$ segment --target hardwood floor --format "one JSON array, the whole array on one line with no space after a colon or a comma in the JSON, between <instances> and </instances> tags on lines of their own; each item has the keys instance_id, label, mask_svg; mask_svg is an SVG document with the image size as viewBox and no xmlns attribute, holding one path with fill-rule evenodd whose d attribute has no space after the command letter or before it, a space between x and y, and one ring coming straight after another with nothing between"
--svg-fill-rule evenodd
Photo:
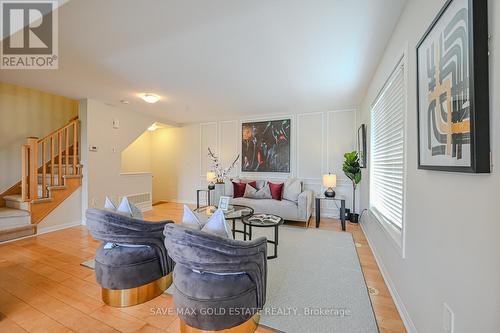
<instances>
[{"instance_id":1,"label":"hardwood floor","mask_svg":"<svg viewBox=\"0 0 500 333\"><path fill-rule=\"evenodd\" d=\"M100 286L96 283L93 271L80 265L84 261L93 257L100 242L93 240L85 227L80 226L0 245L0 332L154 332L179 333L179 319L168 309L173 309L172 296L163 295L141 305L120 309L108 307L101 301ZM374 288L370 295L380 330L385 333L406 332L403 324L360 227L348 223L347 231L352 233L355 240L363 272L369 289ZM154 207L153 211L146 213L146 218L153 221L168 219L179 221L182 216L182 204L166 203ZM340 231L340 222L330 219L321 219L321 229ZM258 333L267 333L273 331L259 327ZM314 224L311 220L310 227Z\"/></svg>"}]
</instances>

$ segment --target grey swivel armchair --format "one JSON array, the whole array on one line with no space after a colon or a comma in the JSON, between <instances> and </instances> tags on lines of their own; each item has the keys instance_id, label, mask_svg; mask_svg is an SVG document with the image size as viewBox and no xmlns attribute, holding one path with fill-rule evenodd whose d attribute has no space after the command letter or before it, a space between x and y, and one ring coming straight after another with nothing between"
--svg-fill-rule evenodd
<instances>
[{"instance_id":1,"label":"grey swivel armchair","mask_svg":"<svg viewBox=\"0 0 500 333\"><path fill-rule=\"evenodd\" d=\"M199 332L224 330L224 332L253 332L258 327L258 311L263 308L266 298L267 259L267 239L262 237L251 241L243 241L228 239L178 225L166 224L164 232L166 249L176 264L174 269L173 286L173 293L174 303L181 321L180 327L182 332Z\"/></svg>"},{"instance_id":2,"label":"grey swivel armchair","mask_svg":"<svg viewBox=\"0 0 500 333\"><path fill-rule=\"evenodd\" d=\"M86 214L87 225L93 237L103 242L96 251L95 266L96 279L102 288L102 299L108 305L116 307L124 307L143 303L162 294L172 284L172 273L174 265L165 248L163 232L165 225L173 223L172 221L154 222L148 222L128 217L107 210L87 209Z\"/></svg>"}]
</instances>

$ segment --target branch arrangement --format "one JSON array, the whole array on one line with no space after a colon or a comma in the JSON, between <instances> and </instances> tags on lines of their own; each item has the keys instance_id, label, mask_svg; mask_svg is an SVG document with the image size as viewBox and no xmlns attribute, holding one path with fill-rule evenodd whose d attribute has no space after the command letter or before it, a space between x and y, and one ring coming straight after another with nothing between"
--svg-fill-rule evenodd
<instances>
[{"instance_id":1,"label":"branch arrangement","mask_svg":"<svg viewBox=\"0 0 500 333\"><path fill-rule=\"evenodd\" d=\"M237 156L232 163L228 167L224 168L220 165L220 161L218 156L212 152L212 151L209 147L208 150L208 156L211 160L212 164L212 168L216 175L217 180L215 181L218 183L224 183L224 181L227 176L234 167L238 161L240 155Z\"/></svg>"}]
</instances>

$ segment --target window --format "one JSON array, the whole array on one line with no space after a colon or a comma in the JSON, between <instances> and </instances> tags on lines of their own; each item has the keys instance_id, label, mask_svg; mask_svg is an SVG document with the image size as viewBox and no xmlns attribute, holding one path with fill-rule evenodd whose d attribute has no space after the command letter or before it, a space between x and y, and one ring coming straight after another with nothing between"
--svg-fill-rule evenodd
<instances>
[{"instance_id":1,"label":"window","mask_svg":"<svg viewBox=\"0 0 500 333\"><path fill-rule=\"evenodd\" d=\"M404 58L399 62L373 104L371 111L370 190L370 210L401 247L402 243L402 233L404 214L404 177L405 171L404 167L405 149L405 115L406 103Z\"/></svg>"}]
</instances>

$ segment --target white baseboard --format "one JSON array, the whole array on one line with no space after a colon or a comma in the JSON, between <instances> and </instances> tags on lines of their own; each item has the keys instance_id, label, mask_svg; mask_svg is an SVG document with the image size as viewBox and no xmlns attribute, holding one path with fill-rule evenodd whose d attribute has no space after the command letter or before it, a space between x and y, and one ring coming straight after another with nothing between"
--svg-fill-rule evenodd
<instances>
[{"instance_id":1,"label":"white baseboard","mask_svg":"<svg viewBox=\"0 0 500 333\"><path fill-rule=\"evenodd\" d=\"M385 283L395 303L397 309L402 319L404 325L408 333L418 333L418 332L401 298L398 293L392 280L384 265L376 248L370 239L362 221L360 221L360 225L362 230L372 251Z\"/></svg>"},{"instance_id":2,"label":"white baseboard","mask_svg":"<svg viewBox=\"0 0 500 333\"><path fill-rule=\"evenodd\" d=\"M196 205L196 201L192 201L184 199L170 199L165 201L176 203L190 205Z\"/></svg>"},{"instance_id":3,"label":"white baseboard","mask_svg":"<svg viewBox=\"0 0 500 333\"><path fill-rule=\"evenodd\" d=\"M82 221L78 220L79 221L75 221L63 224L45 227L38 227L37 230L37 234L35 235L39 235L56 231L72 227L82 225Z\"/></svg>"}]
</instances>

